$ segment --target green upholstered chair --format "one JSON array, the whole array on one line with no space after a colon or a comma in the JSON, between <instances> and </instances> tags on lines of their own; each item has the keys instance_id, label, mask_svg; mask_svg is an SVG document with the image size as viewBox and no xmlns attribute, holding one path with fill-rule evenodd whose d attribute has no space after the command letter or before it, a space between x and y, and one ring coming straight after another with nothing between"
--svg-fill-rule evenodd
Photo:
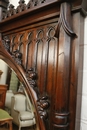
<instances>
[{"instance_id":1,"label":"green upholstered chair","mask_svg":"<svg viewBox=\"0 0 87 130\"><path fill-rule=\"evenodd\" d=\"M9 130L12 130L12 122L13 118L5 111L6 110L0 109L0 125L2 125L6 123L7 124L9 124Z\"/></svg>"}]
</instances>

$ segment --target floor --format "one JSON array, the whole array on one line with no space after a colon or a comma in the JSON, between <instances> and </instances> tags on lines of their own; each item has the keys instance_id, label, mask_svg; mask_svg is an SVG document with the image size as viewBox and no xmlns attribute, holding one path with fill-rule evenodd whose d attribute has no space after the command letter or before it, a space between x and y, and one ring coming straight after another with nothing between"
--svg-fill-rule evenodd
<instances>
[{"instance_id":1,"label":"floor","mask_svg":"<svg viewBox=\"0 0 87 130\"><path fill-rule=\"evenodd\" d=\"M10 129L6 126L8 125L2 125L4 126L0 126L0 130L8 130ZM34 128L30 127L24 127L26 128L21 128L21 130L36 130ZM18 125L17 127L14 123L13 125L13 130L18 130Z\"/></svg>"}]
</instances>

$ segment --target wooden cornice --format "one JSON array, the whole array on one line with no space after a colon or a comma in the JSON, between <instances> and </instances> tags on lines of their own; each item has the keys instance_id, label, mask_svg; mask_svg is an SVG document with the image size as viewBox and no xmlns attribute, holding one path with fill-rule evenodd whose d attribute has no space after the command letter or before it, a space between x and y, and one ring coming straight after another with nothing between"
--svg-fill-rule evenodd
<instances>
[{"instance_id":1,"label":"wooden cornice","mask_svg":"<svg viewBox=\"0 0 87 130\"><path fill-rule=\"evenodd\" d=\"M8 10L6 12L5 9L2 13L2 19L0 23L0 32L7 32L7 31L22 27L25 25L30 25L31 23L35 23L39 22L44 19L45 19L44 17L48 18L52 17L51 18L55 16L56 17L58 17L60 12L60 6L63 2L67 2L71 4L71 10L72 12L77 11L81 11L85 16L87 13L86 14L87 8L86 0L45 0L37 1L39 0L35 1L35 0L32 2L32 0L29 1L29 3L25 4L24 0L20 0L18 7L15 9L16 8L12 5L10 5ZM6 1L1 0L0 3L4 3L2 2L8 3L8 1L4 0ZM51 15L49 15L51 10L52 9L53 9ZM41 17L39 19L39 16L41 16L41 13L42 15L42 19ZM37 19L35 19L35 14L37 17ZM0 4L1 8L2 6L2 4ZM21 20L23 21L21 24ZM4 27L7 26L8 23L8 27ZM24 18L24 22L23 20ZM6 30L4 29L6 28ZM45 16L44 15L45 13Z\"/></svg>"},{"instance_id":2,"label":"wooden cornice","mask_svg":"<svg viewBox=\"0 0 87 130\"><path fill-rule=\"evenodd\" d=\"M87 1L85 0L53 0L55 1L51 0L45 0L37 1L39 0L35 1L35 0L32 2L32 0L30 0L26 5L24 0L20 0L19 3L18 7L15 9L14 5L10 5L8 11L4 12L3 18L2 20L4 23L5 19L7 21L16 17L19 17L19 15L21 16L27 13L33 12L37 10L43 9L43 11L46 7L50 7L49 8L54 5L57 4L55 5L59 5L64 2L68 2L71 3L72 7L72 10L77 10L79 9L84 10L85 14L87 10ZM0 2L0 6L2 6L2 4L6 6L7 3L9 3L5 0L4 1L2 0Z\"/></svg>"}]
</instances>

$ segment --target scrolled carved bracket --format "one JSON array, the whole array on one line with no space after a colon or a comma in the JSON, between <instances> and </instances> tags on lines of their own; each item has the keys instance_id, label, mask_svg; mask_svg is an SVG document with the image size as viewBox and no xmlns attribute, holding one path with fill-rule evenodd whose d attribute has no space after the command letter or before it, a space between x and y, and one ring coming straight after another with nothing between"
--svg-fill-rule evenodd
<instances>
[{"instance_id":1,"label":"scrolled carved bracket","mask_svg":"<svg viewBox=\"0 0 87 130\"><path fill-rule=\"evenodd\" d=\"M67 15L71 15L72 14L67 14L66 10L67 12L67 3L62 3L61 6L60 12L60 16L56 30L55 35L54 36L58 38L59 37L60 29L61 25L62 27L68 36L69 35L71 37L77 37L77 36L73 31L69 22L67 19L66 13Z\"/></svg>"}]
</instances>

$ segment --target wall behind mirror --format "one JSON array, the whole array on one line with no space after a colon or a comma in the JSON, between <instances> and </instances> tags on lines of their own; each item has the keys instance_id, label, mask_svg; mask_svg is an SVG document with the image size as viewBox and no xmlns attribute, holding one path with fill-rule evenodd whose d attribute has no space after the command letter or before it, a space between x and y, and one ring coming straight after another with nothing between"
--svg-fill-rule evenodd
<instances>
[{"instance_id":1,"label":"wall behind mirror","mask_svg":"<svg viewBox=\"0 0 87 130\"><path fill-rule=\"evenodd\" d=\"M10 4L13 4L16 8L18 5L19 0L9 0ZM26 5L30 0L25 0Z\"/></svg>"},{"instance_id":2,"label":"wall behind mirror","mask_svg":"<svg viewBox=\"0 0 87 130\"><path fill-rule=\"evenodd\" d=\"M0 59L0 71L1 69L3 73L2 74L0 78L0 84L7 84L8 85L8 89L13 90L11 91L16 92L18 89L18 85L19 87L20 83L15 73L4 61Z\"/></svg>"},{"instance_id":3,"label":"wall behind mirror","mask_svg":"<svg viewBox=\"0 0 87 130\"><path fill-rule=\"evenodd\" d=\"M0 77L0 84L6 84L7 75L8 67L6 63L2 60L0 58L0 70L4 71L3 72L1 76Z\"/></svg>"}]
</instances>

